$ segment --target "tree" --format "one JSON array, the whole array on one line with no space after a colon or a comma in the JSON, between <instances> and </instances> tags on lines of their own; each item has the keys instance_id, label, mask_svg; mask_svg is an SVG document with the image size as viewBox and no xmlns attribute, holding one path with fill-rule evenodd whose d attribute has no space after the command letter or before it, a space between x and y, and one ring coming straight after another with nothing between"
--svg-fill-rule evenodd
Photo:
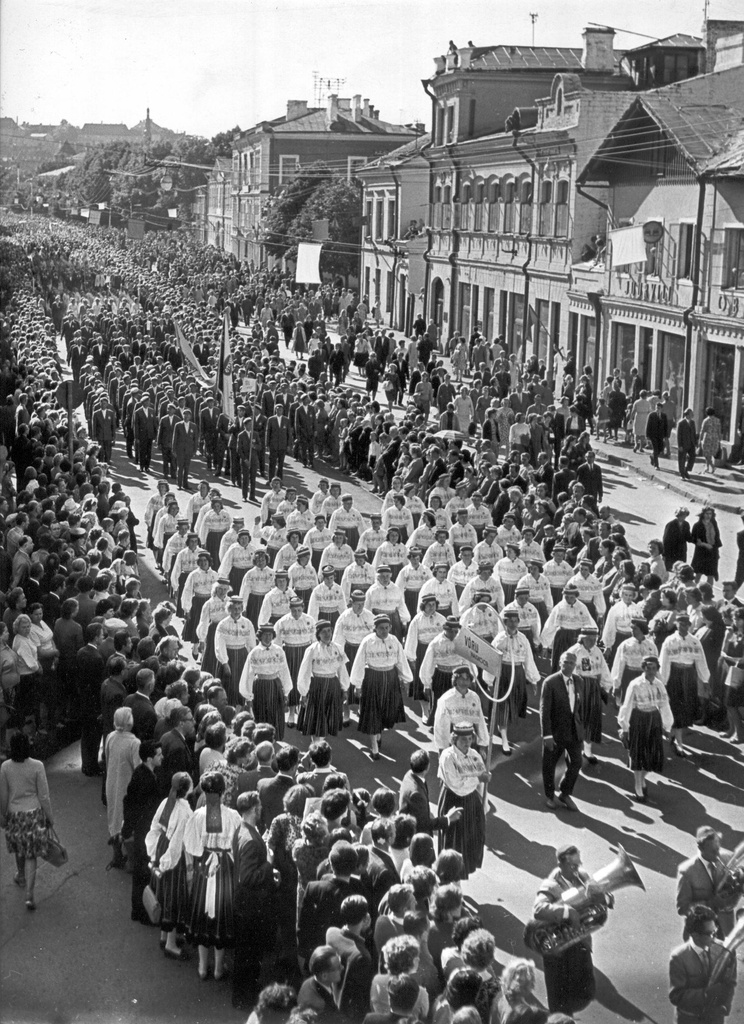
<instances>
[{"instance_id":1,"label":"tree","mask_svg":"<svg viewBox=\"0 0 744 1024\"><path fill-rule=\"evenodd\" d=\"M224 131L217 134L212 138L211 143L215 157L231 157L233 149L233 137L241 131L240 127L237 124L232 130Z\"/></svg>"}]
</instances>

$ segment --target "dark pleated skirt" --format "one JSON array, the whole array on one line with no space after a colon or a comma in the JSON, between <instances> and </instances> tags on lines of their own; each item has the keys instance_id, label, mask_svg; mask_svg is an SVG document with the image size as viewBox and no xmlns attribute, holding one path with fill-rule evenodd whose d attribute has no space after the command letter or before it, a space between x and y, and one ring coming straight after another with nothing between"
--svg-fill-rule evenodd
<instances>
[{"instance_id":1,"label":"dark pleated skirt","mask_svg":"<svg viewBox=\"0 0 744 1024\"><path fill-rule=\"evenodd\" d=\"M317 572L320 568L324 549L317 550L312 548L311 557L311 563Z\"/></svg>"},{"instance_id":2,"label":"dark pleated skirt","mask_svg":"<svg viewBox=\"0 0 744 1024\"><path fill-rule=\"evenodd\" d=\"M543 601L534 601L533 604L538 613L541 628L544 626L549 614L547 610L546 603Z\"/></svg>"},{"instance_id":3,"label":"dark pleated skirt","mask_svg":"<svg viewBox=\"0 0 744 1024\"><path fill-rule=\"evenodd\" d=\"M595 605L593 601L589 602L579 599L586 607L595 623L597 623L597 613Z\"/></svg>"},{"instance_id":4,"label":"dark pleated skirt","mask_svg":"<svg viewBox=\"0 0 744 1024\"><path fill-rule=\"evenodd\" d=\"M601 687L599 677L581 677L580 690L582 724L584 728L584 738L587 742L596 743L601 743L602 737L602 710Z\"/></svg>"},{"instance_id":5,"label":"dark pleated skirt","mask_svg":"<svg viewBox=\"0 0 744 1024\"><path fill-rule=\"evenodd\" d=\"M556 633L553 642L551 664L551 671L554 673L559 670L561 655L577 642L579 630L559 628Z\"/></svg>"},{"instance_id":6,"label":"dark pleated skirt","mask_svg":"<svg viewBox=\"0 0 744 1024\"><path fill-rule=\"evenodd\" d=\"M438 604L437 610L440 614L446 618L452 614L452 610L451 606L439 606Z\"/></svg>"},{"instance_id":7,"label":"dark pleated skirt","mask_svg":"<svg viewBox=\"0 0 744 1024\"><path fill-rule=\"evenodd\" d=\"M690 727L698 716L698 710L697 673L695 665L688 666L672 664L667 685L667 690L670 704L674 717L674 728L685 728Z\"/></svg>"},{"instance_id":8,"label":"dark pleated skirt","mask_svg":"<svg viewBox=\"0 0 744 1024\"><path fill-rule=\"evenodd\" d=\"M420 670L428 645L419 641L417 645L415 662L412 667L413 673L413 679L409 686L409 698L416 700L424 700L424 689L420 679Z\"/></svg>"},{"instance_id":9,"label":"dark pleated skirt","mask_svg":"<svg viewBox=\"0 0 744 1024\"><path fill-rule=\"evenodd\" d=\"M288 665L291 680L293 684L288 699L289 706L296 707L300 702L300 696L297 687L297 679L300 666L305 653L310 645L284 645L284 651Z\"/></svg>"},{"instance_id":10,"label":"dark pleated skirt","mask_svg":"<svg viewBox=\"0 0 744 1024\"><path fill-rule=\"evenodd\" d=\"M443 786L441 790L438 805L438 815L444 815L452 808L461 808L463 813L459 820L440 832L440 849L456 849L463 857L466 876L482 866L485 843L485 815L482 800L478 789L465 797L460 797Z\"/></svg>"},{"instance_id":11,"label":"dark pleated skirt","mask_svg":"<svg viewBox=\"0 0 744 1024\"><path fill-rule=\"evenodd\" d=\"M344 650L348 660L347 665L347 672L350 675L359 646L345 643ZM358 703L359 696L354 686L350 684L347 694L347 703L350 705Z\"/></svg>"},{"instance_id":12,"label":"dark pleated skirt","mask_svg":"<svg viewBox=\"0 0 744 1024\"><path fill-rule=\"evenodd\" d=\"M194 871L188 929L189 941L194 944L221 949L232 947L234 943L233 896L233 865L229 850L214 851L219 861L216 873L216 918L207 917L206 902L208 878L208 865L211 853L207 851L194 862Z\"/></svg>"},{"instance_id":13,"label":"dark pleated skirt","mask_svg":"<svg viewBox=\"0 0 744 1024\"><path fill-rule=\"evenodd\" d=\"M396 582L398 576L400 572L403 567L403 563L395 563L390 565L392 582Z\"/></svg>"},{"instance_id":14,"label":"dark pleated skirt","mask_svg":"<svg viewBox=\"0 0 744 1024\"><path fill-rule=\"evenodd\" d=\"M613 666L615 657L616 657L618 648L621 643L630 638L631 634L617 632L612 646L606 656L607 663L610 668Z\"/></svg>"},{"instance_id":15,"label":"dark pleated skirt","mask_svg":"<svg viewBox=\"0 0 744 1024\"><path fill-rule=\"evenodd\" d=\"M367 667L361 689L358 731L370 735L379 733L384 729L390 729L400 722L406 722L404 706L396 668L379 671Z\"/></svg>"},{"instance_id":16,"label":"dark pleated skirt","mask_svg":"<svg viewBox=\"0 0 744 1024\"><path fill-rule=\"evenodd\" d=\"M210 553L212 560L212 566L217 568L220 562L219 555L220 544L223 537L227 530L221 531L211 531L207 534L205 546L206 550Z\"/></svg>"},{"instance_id":17,"label":"dark pleated skirt","mask_svg":"<svg viewBox=\"0 0 744 1024\"><path fill-rule=\"evenodd\" d=\"M496 723L498 728L506 728L515 719L525 717L527 708L527 684L524 667L517 663L514 668L514 684L507 699L497 704L496 715ZM509 688L512 668L510 663L502 664L497 693L498 698L504 696Z\"/></svg>"},{"instance_id":18,"label":"dark pleated skirt","mask_svg":"<svg viewBox=\"0 0 744 1024\"><path fill-rule=\"evenodd\" d=\"M367 548L367 558L370 565L372 565L373 560L375 556L377 548Z\"/></svg>"},{"instance_id":19,"label":"dark pleated skirt","mask_svg":"<svg viewBox=\"0 0 744 1024\"><path fill-rule=\"evenodd\" d=\"M157 549L158 555L157 562L159 567L162 567L162 561L163 555L165 551L166 546L169 540L174 534L173 532L166 532L163 534L162 547Z\"/></svg>"},{"instance_id":20,"label":"dark pleated skirt","mask_svg":"<svg viewBox=\"0 0 744 1024\"><path fill-rule=\"evenodd\" d=\"M305 613L307 613L309 604L310 597L312 593L312 587L307 589L296 589L295 592L298 597L303 601L303 609Z\"/></svg>"},{"instance_id":21,"label":"dark pleated skirt","mask_svg":"<svg viewBox=\"0 0 744 1024\"><path fill-rule=\"evenodd\" d=\"M624 701L627 691L629 685L632 680L639 677L642 673L642 669L626 666L621 677L621 702Z\"/></svg>"},{"instance_id":22,"label":"dark pleated skirt","mask_svg":"<svg viewBox=\"0 0 744 1024\"><path fill-rule=\"evenodd\" d=\"M360 535L357 527L349 527L345 528L346 538L346 544L352 548L352 551L356 551L359 544Z\"/></svg>"},{"instance_id":23,"label":"dark pleated skirt","mask_svg":"<svg viewBox=\"0 0 744 1024\"><path fill-rule=\"evenodd\" d=\"M436 709L439 698L448 690L452 688L452 669L446 668L436 667L432 676L431 704L429 714L426 723L428 727L433 727Z\"/></svg>"},{"instance_id":24,"label":"dark pleated skirt","mask_svg":"<svg viewBox=\"0 0 744 1024\"><path fill-rule=\"evenodd\" d=\"M563 595L561 587L555 587L551 586L550 590L553 601L554 606L559 603L562 599Z\"/></svg>"},{"instance_id":25,"label":"dark pleated skirt","mask_svg":"<svg viewBox=\"0 0 744 1024\"><path fill-rule=\"evenodd\" d=\"M634 709L631 713L629 728L629 746L630 768L635 771L650 771L662 774L664 765L663 732L660 712L655 709L649 712Z\"/></svg>"},{"instance_id":26,"label":"dark pleated skirt","mask_svg":"<svg viewBox=\"0 0 744 1024\"><path fill-rule=\"evenodd\" d=\"M201 668L202 672L208 673L213 676L217 675L219 671L219 664L217 661L215 651L215 636L217 624L215 621L209 624L207 636L205 642L205 648Z\"/></svg>"},{"instance_id":27,"label":"dark pleated skirt","mask_svg":"<svg viewBox=\"0 0 744 1024\"><path fill-rule=\"evenodd\" d=\"M516 583L505 583L501 581L502 588L504 593L504 603L507 604L515 600Z\"/></svg>"},{"instance_id":28,"label":"dark pleated skirt","mask_svg":"<svg viewBox=\"0 0 744 1024\"><path fill-rule=\"evenodd\" d=\"M232 672L229 677L220 666L219 676L227 695L229 705L236 707L242 704L244 700L239 690L239 683L248 654L247 648L227 648L228 663Z\"/></svg>"},{"instance_id":29,"label":"dark pleated skirt","mask_svg":"<svg viewBox=\"0 0 744 1024\"><path fill-rule=\"evenodd\" d=\"M243 579L247 571L247 567L239 567L233 566L230 571L229 576L230 584L232 593L239 594Z\"/></svg>"},{"instance_id":30,"label":"dark pleated skirt","mask_svg":"<svg viewBox=\"0 0 744 1024\"><path fill-rule=\"evenodd\" d=\"M192 603L190 611L184 627L182 639L193 643L198 642L196 630L199 624L202 609L208 599L208 595L194 595L192 599Z\"/></svg>"},{"instance_id":31,"label":"dark pleated skirt","mask_svg":"<svg viewBox=\"0 0 744 1024\"><path fill-rule=\"evenodd\" d=\"M312 676L306 702L301 708L298 720L298 727L302 734L324 737L328 735L337 736L342 727L343 705L343 695L338 676L325 677Z\"/></svg>"},{"instance_id":32,"label":"dark pleated skirt","mask_svg":"<svg viewBox=\"0 0 744 1024\"><path fill-rule=\"evenodd\" d=\"M185 928L189 919L189 891L186 861L183 852L177 864L173 869L163 872L158 879L153 878L152 887L161 907L162 913L160 931L169 932L176 928ZM164 832L158 840L155 862L158 862L167 849L169 844Z\"/></svg>"},{"instance_id":33,"label":"dark pleated skirt","mask_svg":"<svg viewBox=\"0 0 744 1024\"><path fill-rule=\"evenodd\" d=\"M392 635L396 637L399 641L403 642L403 626L398 609L396 608L391 611L386 611L379 608L372 608L373 615L384 614L389 615L391 622L391 627L390 631Z\"/></svg>"},{"instance_id":34,"label":"dark pleated skirt","mask_svg":"<svg viewBox=\"0 0 744 1024\"><path fill-rule=\"evenodd\" d=\"M258 677L254 682L252 707L255 721L268 723L274 726L276 730L277 739L282 740L285 728L284 697L282 685L279 677L271 678Z\"/></svg>"},{"instance_id":35,"label":"dark pleated skirt","mask_svg":"<svg viewBox=\"0 0 744 1024\"><path fill-rule=\"evenodd\" d=\"M246 605L245 615L257 630L258 624L258 618L264 598L267 595L250 593L247 598Z\"/></svg>"},{"instance_id":36,"label":"dark pleated skirt","mask_svg":"<svg viewBox=\"0 0 744 1024\"><path fill-rule=\"evenodd\" d=\"M182 598L184 586L189 574L188 572L182 572L179 576L176 598L177 614L179 617L183 617Z\"/></svg>"},{"instance_id":37,"label":"dark pleated skirt","mask_svg":"<svg viewBox=\"0 0 744 1024\"><path fill-rule=\"evenodd\" d=\"M278 548L266 546L266 556L267 554L268 565L273 568L275 563L276 558L280 549Z\"/></svg>"},{"instance_id":38,"label":"dark pleated skirt","mask_svg":"<svg viewBox=\"0 0 744 1024\"><path fill-rule=\"evenodd\" d=\"M411 590L407 589L403 591L404 600L407 608L412 619L417 614L418 610L420 590Z\"/></svg>"}]
</instances>

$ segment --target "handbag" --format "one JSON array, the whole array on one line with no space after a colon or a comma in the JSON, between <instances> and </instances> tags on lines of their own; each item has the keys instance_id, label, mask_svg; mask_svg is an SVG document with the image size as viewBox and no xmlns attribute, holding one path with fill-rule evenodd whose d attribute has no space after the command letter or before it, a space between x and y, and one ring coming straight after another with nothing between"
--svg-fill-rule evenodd
<instances>
[{"instance_id":1,"label":"handbag","mask_svg":"<svg viewBox=\"0 0 744 1024\"><path fill-rule=\"evenodd\" d=\"M151 885L149 883L144 889L142 897L143 906L152 924L157 925L160 923L162 915L162 907Z\"/></svg>"},{"instance_id":2,"label":"handbag","mask_svg":"<svg viewBox=\"0 0 744 1024\"><path fill-rule=\"evenodd\" d=\"M53 827L49 825L48 830L48 840L46 853L42 854L43 859L55 867L60 867L68 862L68 855L66 849L61 843Z\"/></svg>"}]
</instances>

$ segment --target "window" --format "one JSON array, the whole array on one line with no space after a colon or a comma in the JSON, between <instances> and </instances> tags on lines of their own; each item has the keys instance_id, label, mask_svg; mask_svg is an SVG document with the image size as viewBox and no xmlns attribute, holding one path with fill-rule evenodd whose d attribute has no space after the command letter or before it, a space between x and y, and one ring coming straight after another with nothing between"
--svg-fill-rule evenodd
<instances>
[{"instance_id":1,"label":"window","mask_svg":"<svg viewBox=\"0 0 744 1024\"><path fill-rule=\"evenodd\" d=\"M358 156L349 156L347 159L347 179L353 178L356 174L357 170L366 164L366 158Z\"/></svg>"},{"instance_id":2,"label":"window","mask_svg":"<svg viewBox=\"0 0 744 1024\"><path fill-rule=\"evenodd\" d=\"M366 266L364 274L364 294L369 300L370 288L370 278L371 272L369 266Z\"/></svg>"},{"instance_id":3,"label":"window","mask_svg":"<svg viewBox=\"0 0 744 1024\"><path fill-rule=\"evenodd\" d=\"M695 230L694 224L690 223L682 223L679 227L679 241L677 259L677 279L684 279L690 278L692 269L693 245Z\"/></svg>"},{"instance_id":4,"label":"window","mask_svg":"<svg viewBox=\"0 0 744 1024\"><path fill-rule=\"evenodd\" d=\"M501 194L502 198L503 207L501 220L503 233L514 233L515 213L514 205L515 201L515 183L512 181L504 183Z\"/></svg>"},{"instance_id":5,"label":"window","mask_svg":"<svg viewBox=\"0 0 744 1024\"><path fill-rule=\"evenodd\" d=\"M388 200L387 207L387 237L392 239L397 238L398 234L396 210L396 201L394 198Z\"/></svg>"},{"instance_id":6,"label":"window","mask_svg":"<svg viewBox=\"0 0 744 1024\"><path fill-rule=\"evenodd\" d=\"M631 376L630 371L635 365L635 325L624 323L612 323L611 371L618 367L626 394L630 393Z\"/></svg>"},{"instance_id":7,"label":"window","mask_svg":"<svg viewBox=\"0 0 744 1024\"><path fill-rule=\"evenodd\" d=\"M530 181L526 181L521 184L519 199L520 203L519 224L519 234L527 234L531 231L532 221L532 185Z\"/></svg>"},{"instance_id":8,"label":"window","mask_svg":"<svg viewBox=\"0 0 744 1024\"><path fill-rule=\"evenodd\" d=\"M656 387L663 392L669 391L671 408L667 407L665 411L670 420L670 424L676 421L682 414L680 407L683 395L685 346L685 336L659 331L658 336L658 342L659 354L657 359L656 376Z\"/></svg>"},{"instance_id":9,"label":"window","mask_svg":"<svg viewBox=\"0 0 744 1024\"><path fill-rule=\"evenodd\" d=\"M441 228L442 224L442 188L440 184L434 187L433 200L433 213L432 217L433 225L435 229Z\"/></svg>"},{"instance_id":10,"label":"window","mask_svg":"<svg viewBox=\"0 0 744 1024\"><path fill-rule=\"evenodd\" d=\"M475 133L475 108L476 102L475 98L470 98L468 108L468 138L472 138Z\"/></svg>"},{"instance_id":11,"label":"window","mask_svg":"<svg viewBox=\"0 0 744 1024\"><path fill-rule=\"evenodd\" d=\"M374 287L374 302L376 303L380 301L381 282L381 271L379 268L375 270Z\"/></svg>"},{"instance_id":12,"label":"window","mask_svg":"<svg viewBox=\"0 0 744 1024\"><path fill-rule=\"evenodd\" d=\"M378 197L375 201L375 213L374 238L379 241L383 239L384 235L384 200Z\"/></svg>"},{"instance_id":13,"label":"window","mask_svg":"<svg viewBox=\"0 0 744 1024\"><path fill-rule=\"evenodd\" d=\"M538 215L538 234L542 236L551 234L551 222L553 184L550 180L541 182Z\"/></svg>"},{"instance_id":14,"label":"window","mask_svg":"<svg viewBox=\"0 0 744 1024\"><path fill-rule=\"evenodd\" d=\"M446 119L446 142L450 143L455 141L455 108L454 104L449 104L447 108Z\"/></svg>"},{"instance_id":15,"label":"window","mask_svg":"<svg viewBox=\"0 0 744 1024\"><path fill-rule=\"evenodd\" d=\"M386 278L386 313L390 314L393 310L394 286L394 276L392 271L387 271Z\"/></svg>"},{"instance_id":16,"label":"window","mask_svg":"<svg viewBox=\"0 0 744 1024\"><path fill-rule=\"evenodd\" d=\"M499 216L499 184L497 180L489 182L487 190L488 221L487 228L488 232L495 232L498 230Z\"/></svg>"},{"instance_id":17,"label":"window","mask_svg":"<svg viewBox=\"0 0 744 1024\"><path fill-rule=\"evenodd\" d=\"M712 343L707 345L707 362L705 384L705 405L713 408L717 417L721 420L723 438L728 438L731 431L732 412L737 395L735 384L735 362L736 350L734 345Z\"/></svg>"},{"instance_id":18,"label":"window","mask_svg":"<svg viewBox=\"0 0 744 1024\"><path fill-rule=\"evenodd\" d=\"M569 182L566 180L559 180L556 186L555 195L555 235L558 237L568 237L568 216Z\"/></svg>"},{"instance_id":19,"label":"window","mask_svg":"<svg viewBox=\"0 0 744 1024\"><path fill-rule=\"evenodd\" d=\"M725 255L721 288L729 288L744 289L744 227L734 229L727 229L725 233Z\"/></svg>"},{"instance_id":20,"label":"window","mask_svg":"<svg viewBox=\"0 0 744 1024\"><path fill-rule=\"evenodd\" d=\"M485 187L482 181L476 184L474 192L474 212L472 228L475 231L482 231Z\"/></svg>"},{"instance_id":21,"label":"window","mask_svg":"<svg viewBox=\"0 0 744 1024\"><path fill-rule=\"evenodd\" d=\"M435 143L438 145L443 145L445 141L445 106L441 106L437 108L436 116L436 120Z\"/></svg>"},{"instance_id":22,"label":"window","mask_svg":"<svg viewBox=\"0 0 744 1024\"><path fill-rule=\"evenodd\" d=\"M279 184L291 181L296 175L299 169L299 156L293 155L281 155L279 158Z\"/></svg>"},{"instance_id":23,"label":"window","mask_svg":"<svg viewBox=\"0 0 744 1024\"><path fill-rule=\"evenodd\" d=\"M472 195L472 187L471 183L467 182L462 185L461 199L460 227L465 231L470 230L471 226L470 219L470 206Z\"/></svg>"},{"instance_id":24,"label":"window","mask_svg":"<svg viewBox=\"0 0 744 1024\"><path fill-rule=\"evenodd\" d=\"M452 219L451 194L451 186L447 185L443 188L442 222L442 228L448 231L451 227Z\"/></svg>"},{"instance_id":25,"label":"window","mask_svg":"<svg viewBox=\"0 0 744 1024\"><path fill-rule=\"evenodd\" d=\"M373 213L374 211L372 198L366 200L365 205L365 222L364 233L365 237L371 237L373 229Z\"/></svg>"}]
</instances>

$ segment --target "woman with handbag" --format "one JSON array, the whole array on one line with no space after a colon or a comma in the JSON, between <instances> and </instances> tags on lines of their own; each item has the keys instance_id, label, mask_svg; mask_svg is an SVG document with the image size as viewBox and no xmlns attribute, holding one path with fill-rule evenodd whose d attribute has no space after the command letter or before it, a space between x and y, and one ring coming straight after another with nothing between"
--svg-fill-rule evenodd
<instances>
[{"instance_id":1,"label":"woman with handbag","mask_svg":"<svg viewBox=\"0 0 744 1024\"><path fill-rule=\"evenodd\" d=\"M744 743L744 608L734 614L732 626L725 637L721 659L721 671L726 670L725 683L725 704L728 721L728 730L718 734L723 738L739 743Z\"/></svg>"},{"instance_id":2,"label":"woman with handbag","mask_svg":"<svg viewBox=\"0 0 744 1024\"><path fill-rule=\"evenodd\" d=\"M15 855L17 871L13 881L20 887L25 887L27 908L30 912L36 909L34 893L38 856L46 856L49 843L49 831L53 826L53 817L46 774L42 762L30 757L30 744L27 734L17 731L10 740L10 758L0 766L0 825L6 832L7 851Z\"/></svg>"},{"instance_id":3,"label":"woman with handbag","mask_svg":"<svg viewBox=\"0 0 744 1024\"><path fill-rule=\"evenodd\" d=\"M151 887L154 897L161 909L160 928L160 943L167 958L182 960L188 959L178 946L179 932L185 931L189 909L189 881L190 859L184 851L184 830L193 813L187 799L193 788L193 781L187 772L176 772L173 776L168 798L161 803L153 818L150 830L145 841L152 871Z\"/></svg>"}]
</instances>

